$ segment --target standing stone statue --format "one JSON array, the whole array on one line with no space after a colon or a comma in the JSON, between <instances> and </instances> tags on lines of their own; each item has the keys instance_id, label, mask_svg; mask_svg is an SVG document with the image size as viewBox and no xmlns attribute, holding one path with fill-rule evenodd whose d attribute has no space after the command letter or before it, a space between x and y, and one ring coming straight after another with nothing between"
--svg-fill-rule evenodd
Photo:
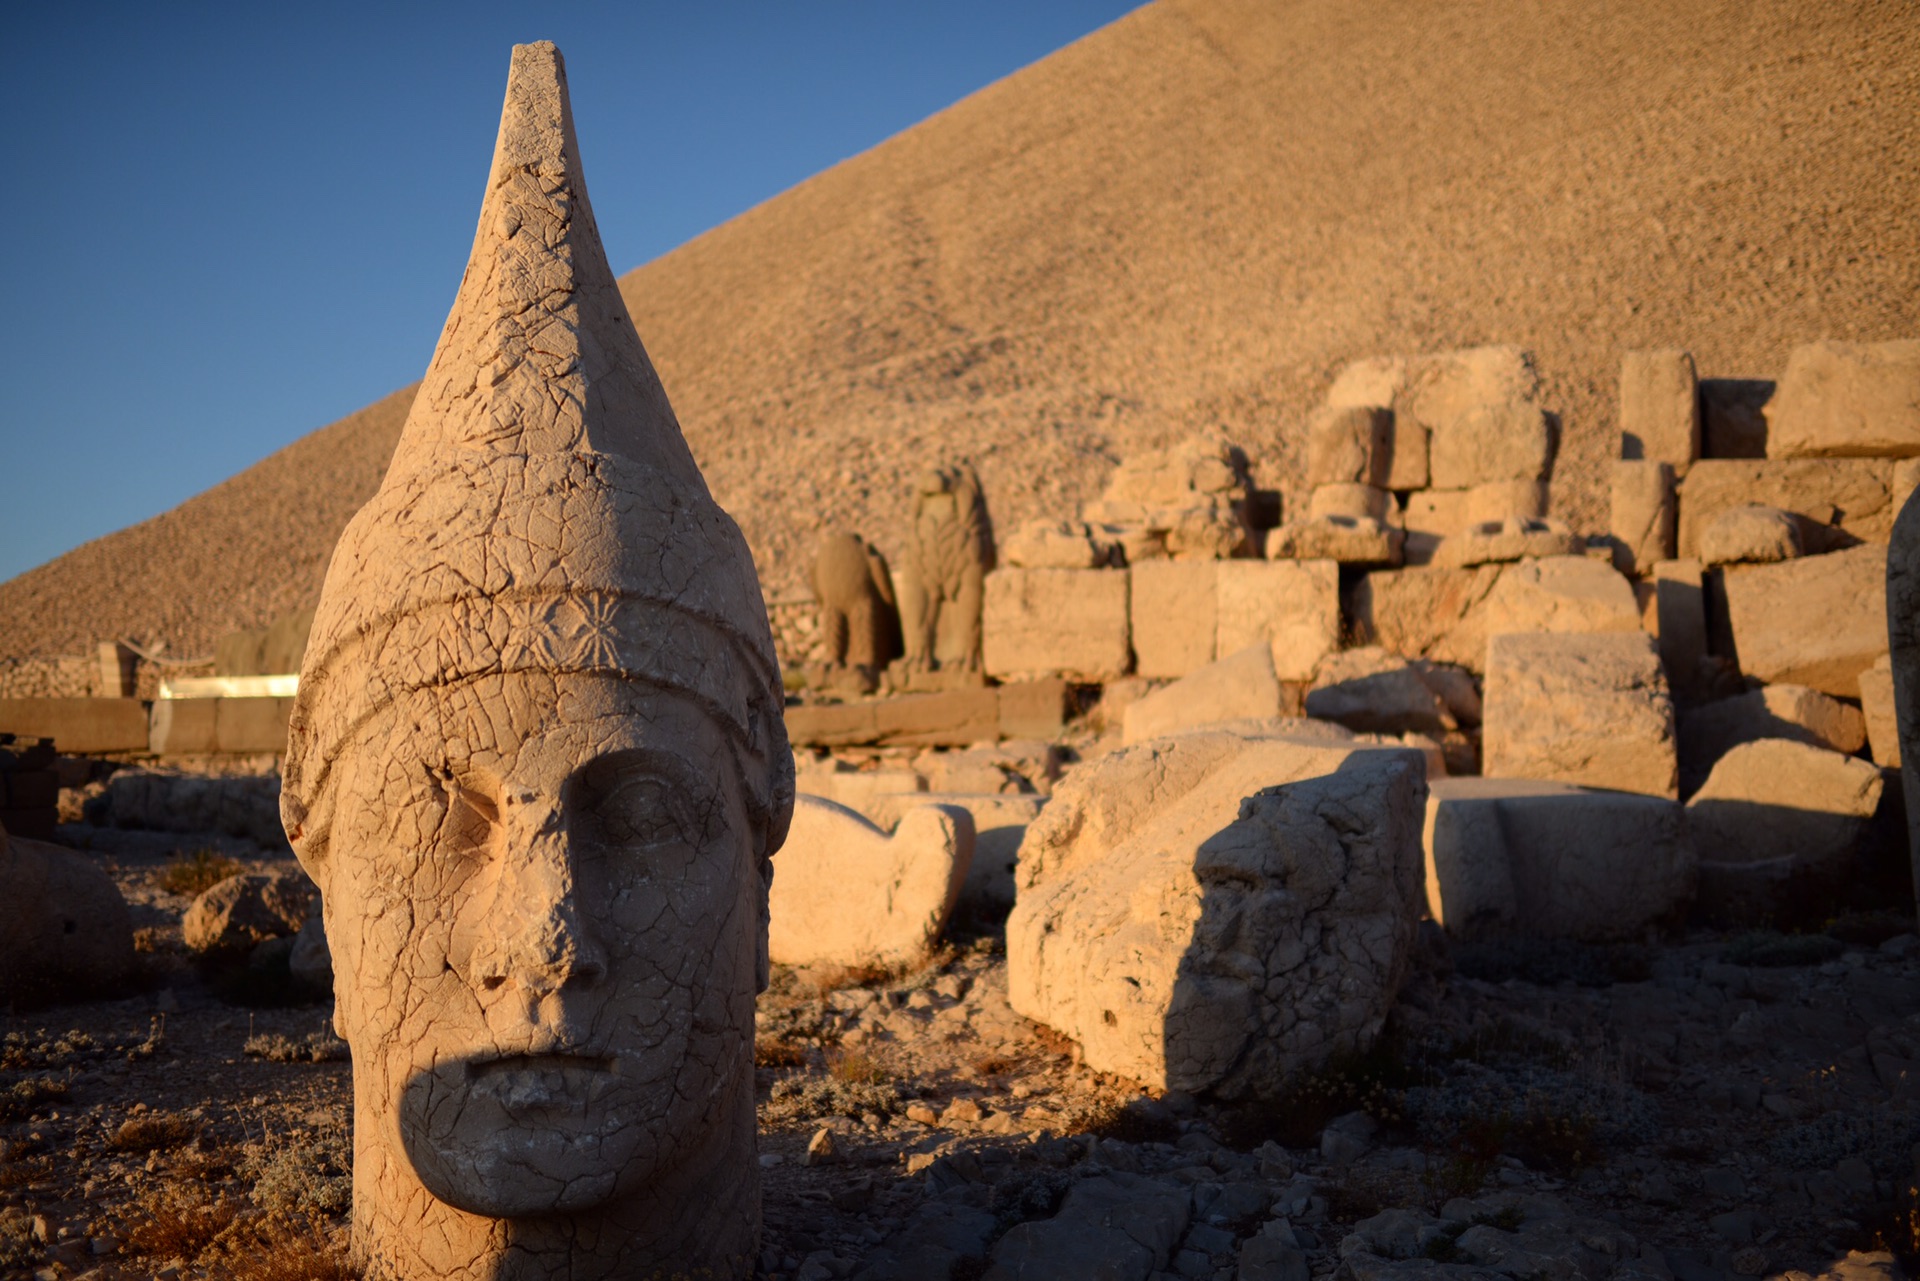
<instances>
[{"instance_id":1,"label":"standing stone statue","mask_svg":"<svg viewBox=\"0 0 1920 1281\"><path fill-rule=\"evenodd\" d=\"M960 465L926 470L918 479L907 555L899 591L907 670L921 672L948 668L977 673L982 663L981 618L985 574L994 567L994 544L979 478L970 466Z\"/></svg>"},{"instance_id":2,"label":"standing stone statue","mask_svg":"<svg viewBox=\"0 0 1920 1281\"><path fill-rule=\"evenodd\" d=\"M831 667L883 668L900 653L900 624L891 574L884 556L857 534L841 532L824 537L811 569L810 580L820 612L820 623Z\"/></svg>"},{"instance_id":3,"label":"standing stone statue","mask_svg":"<svg viewBox=\"0 0 1920 1281\"><path fill-rule=\"evenodd\" d=\"M1902 762L1920 762L1920 490L1906 500L1891 531L1887 557L1886 602L1895 711ZM1920 889L1920 765L1903 765L1901 772L1909 829L1909 855L1916 889Z\"/></svg>"},{"instance_id":4,"label":"standing stone statue","mask_svg":"<svg viewBox=\"0 0 1920 1281\"><path fill-rule=\"evenodd\" d=\"M352 1047L355 1097L354 1248L369 1278L421 1281L749 1275L760 1223L752 1065L755 994L766 985L769 862L788 828L794 783L771 633L746 542L709 494L611 275L586 196L560 53L545 43L514 47L503 116L471 259L382 488L346 529L330 564L291 721L281 810L290 841L321 889L335 972L336 1026Z\"/></svg>"}]
</instances>

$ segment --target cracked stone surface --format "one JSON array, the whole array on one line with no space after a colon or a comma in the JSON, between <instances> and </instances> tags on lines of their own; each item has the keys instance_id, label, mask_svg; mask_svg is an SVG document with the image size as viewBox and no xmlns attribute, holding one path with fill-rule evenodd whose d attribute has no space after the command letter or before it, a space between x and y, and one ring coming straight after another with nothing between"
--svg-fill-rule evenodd
<instances>
[{"instance_id":1,"label":"cracked stone surface","mask_svg":"<svg viewBox=\"0 0 1920 1281\"><path fill-rule=\"evenodd\" d=\"M291 723L281 812L297 855L321 888L335 974L335 1025L354 1053L354 1247L370 1278L433 1279L746 1274L759 1227L752 1065L754 998L766 981L766 887L793 801L777 666L754 567L735 524L712 500L613 281L586 196L559 51L545 43L517 46L471 260L382 489L349 525L328 571Z\"/></svg>"}]
</instances>

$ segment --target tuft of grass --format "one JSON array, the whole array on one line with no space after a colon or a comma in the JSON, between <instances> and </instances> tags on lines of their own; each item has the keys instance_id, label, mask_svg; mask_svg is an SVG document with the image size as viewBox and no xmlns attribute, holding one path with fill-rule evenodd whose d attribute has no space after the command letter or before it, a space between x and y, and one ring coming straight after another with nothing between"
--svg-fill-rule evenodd
<instances>
[{"instance_id":1,"label":"tuft of grass","mask_svg":"<svg viewBox=\"0 0 1920 1281\"><path fill-rule=\"evenodd\" d=\"M14 1121L27 1119L46 1104L66 1099L69 1095L69 1086L65 1081L50 1077L22 1079L0 1092L0 1121Z\"/></svg>"},{"instance_id":2,"label":"tuft of grass","mask_svg":"<svg viewBox=\"0 0 1920 1281\"><path fill-rule=\"evenodd\" d=\"M279 1033L254 1035L245 1042L243 1049L248 1056L279 1063L346 1061L350 1057L347 1043L323 1029L296 1040Z\"/></svg>"},{"instance_id":3,"label":"tuft of grass","mask_svg":"<svg viewBox=\"0 0 1920 1281\"><path fill-rule=\"evenodd\" d=\"M781 1036L766 1036L755 1038L755 1066L763 1068L802 1068L808 1065L808 1055L805 1047Z\"/></svg>"},{"instance_id":4,"label":"tuft of grass","mask_svg":"<svg viewBox=\"0 0 1920 1281\"><path fill-rule=\"evenodd\" d=\"M835 1079L853 1085L879 1085L889 1081L890 1075L871 1057L854 1050L839 1050L829 1055L828 1069Z\"/></svg>"},{"instance_id":5,"label":"tuft of grass","mask_svg":"<svg viewBox=\"0 0 1920 1281\"><path fill-rule=\"evenodd\" d=\"M195 897L241 871L239 864L211 849L203 848L185 856L177 856L160 876L161 887L170 893L190 897Z\"/></svg>"},{"instance_id":6,"label":"tuft of grass","mask_svg":"<svg viewBox=\"0 0 1920 1281\"><path fill-rule=\"evenodd\" d=\"M884 1118L897 1114L904 1106L897 1087L890 1081L874 1083L850 1081L834 1076L799 1072L775 1083L761 1109L762 1122L771 1124L804 1122L831 1116L860 1116L870 1112Z\"/></svg>"},{"instance_id":7,"label":"tuft of grass","mask_svg":"<svg viewBox=\"0 0 1920 1281\"><path fill-rule=\"evenodd\" d=\"M131 1153L143 1153L155 1150L169 1150L186 1144L197 1136L199 1128L187 1117L170 1113L152 1113L126 1119L110 1138L109 1147L116 1151Z\"/></svg>"},{"instance_id":8,"label":"tuft of grass","mask_svg":"<svg viewBox=\"0 0 1920 1281\"><path fill-rule=\"evenodd\" d=\"M828 966L810 971L808 976L818 995L824 997L834 991L857 987L875 987L886 983L895 977L894 972L884 967L868 964L850 966Z\"/></svg>"},{"instance_id":9,"label":"tuft of grass","mask_svg":"<svg viewBox=\"0 0 1920 1281\"><path fill-rule=\"evenodd\" d=\"M131 1221L124 1236L124 1248L130 1253L163 1259L180 1258L193 1261L233 1224L239 1208L225 1196L218 1196L193 1185L167 1184L142 1194L131 1208Z\"/></svg>"}]
</instances>

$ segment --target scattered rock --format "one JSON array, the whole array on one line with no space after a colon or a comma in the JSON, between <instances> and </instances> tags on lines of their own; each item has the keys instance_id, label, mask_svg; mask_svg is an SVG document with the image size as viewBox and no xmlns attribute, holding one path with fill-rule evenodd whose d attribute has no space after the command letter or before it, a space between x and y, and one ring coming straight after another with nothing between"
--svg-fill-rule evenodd
<instances>
[{"instance_id":1,"label":"scattered rock","mask_svg":"<svg viewBox=\"0 0 1920 1281\"><path fill-rule=\"evenodd\" d=\"M245 954L265 940L298 935L319 892L310 880L297 873L242 874L229 877L200 894L187 910L182 925L184 941L189 949L200 954Z\"/></svg>"},{"instance_id":2,"label":"scattered rock","mask_svg":"<svg viewBox=\"0 0 1920 1281\"><path fill-rule=\"evenodd\" d=\"M1696 557L1708 566L1740 563L1763 564L1792 560L1805 554L1799 518L1778 508L1754 504L1744 504L1723 510L1700 532L1696 548Z\"/></svg>"}]
</instances>

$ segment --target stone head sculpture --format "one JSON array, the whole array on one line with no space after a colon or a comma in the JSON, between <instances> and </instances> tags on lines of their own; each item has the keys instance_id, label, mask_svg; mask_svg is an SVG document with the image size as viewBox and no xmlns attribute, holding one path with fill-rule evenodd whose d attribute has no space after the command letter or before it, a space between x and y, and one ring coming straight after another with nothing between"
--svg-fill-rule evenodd
<instances>
[{"instance_id":1,"label":"stone head sculpture","mask_svg":"<svg viewBox=\"0 0 1920 1281\"><path fill-rule=\"evenodd\" d=\"M290 728L282 814L299 858L321 887L336 973L336 1026L353 1048L355 1100L354 1238L370 1278L746 1276L759 1225L752 1059L754 996L766 984L766 888L794 801L779 674L753 564L739 530L711 499L608 268L583 184L561 57L550 43L515 47L504 112L470 264L381 489L344 532L327 574Z\"/></svg>"}]
</instances>

